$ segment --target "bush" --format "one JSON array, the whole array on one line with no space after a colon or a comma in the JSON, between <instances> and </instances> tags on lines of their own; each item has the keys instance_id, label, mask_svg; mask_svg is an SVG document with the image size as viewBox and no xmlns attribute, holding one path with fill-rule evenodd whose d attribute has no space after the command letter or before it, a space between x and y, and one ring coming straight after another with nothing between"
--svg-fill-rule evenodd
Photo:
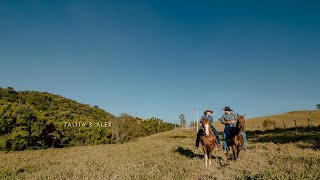
<instances>
[{"instance_id":1,"label":"bush","mask_svg":"<svg viewBox=\"0 0 320 180\"><path fill-rule=\"evenodd\" d=\"M266 119L268 120L264 120L262 126L263 124L264 129L266 130L270 128L272 125L275 129L276 122L274 120Z\"/></svg>"},{"instance_id":2,"label":"bush","mask_svg":"<svg viewBox=\"0 0 320 180\"><path fill-rule=\"evenodd\" d=\"M150 135L159 132L170 130L174 128L174 124L164 122L156 118L145 120L123 113L120 117L116 117L109 113L101 109L97 106L91 107L90 105L82 104L72 100L48 93L43 93L31 91L16 91L12 88L0 88L0 150L12 150L39 149L51 147L67 147L77 145L89 145L109 143L121 143L130 141L139 137ZM71 128L65 127L65 122L72 123L81 122L97 124L99 122L111 122L113 127L83 127Z\"/></svg>"}]
</instances>

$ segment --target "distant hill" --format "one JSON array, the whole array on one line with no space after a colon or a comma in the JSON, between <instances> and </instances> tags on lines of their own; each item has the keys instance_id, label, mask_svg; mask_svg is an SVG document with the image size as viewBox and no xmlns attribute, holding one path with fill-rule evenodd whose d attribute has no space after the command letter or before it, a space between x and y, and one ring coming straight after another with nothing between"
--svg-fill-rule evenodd
<instances>
[{"instance_id":1,"label":"distant hill","mask_svg":"<svg viewBox=\"0 0 320 180\"><path fill-rule=\"evenodd\" d=\"M312 126L319 126L320 124L320 110L316 110L310 111L305 110L301 111L295 111L284 113L285 114L276 115L261 117L247 119L246 124L246 129L251 131L252 130L259 130L265 130L263 124L264 121L270 121L275 123L275 127L278 128L282 128L287 127L285 128L295 127L295 121L296 119L297 126L308 126L308 117L310 120L310 122ZM215 121L214 126L220 131L222 131L224 126L220 123ZM266 129L273 129L273 125L268 128Z\"/></svg>"},{"instance_id":2,"label":"distant hill","mask_svg":"<svg viewBox=\"0 0 320 180\"><path fill-rule=\"evenodd\" d=\"M141 118L133 117L127 114L122 114L119 118L101 109L97 106L92 106L84 104L56 95L45 92L27 91L15 91L12 87L4 88L0 88L0 150L12 150L39 149L51 147L64 147L78 145L103 144L114 143L123 143L141 137L173 129L175 124L166 123L162 120L156 118L152 118L148 120L142 120Z\"/></svg>"}]
</instances>

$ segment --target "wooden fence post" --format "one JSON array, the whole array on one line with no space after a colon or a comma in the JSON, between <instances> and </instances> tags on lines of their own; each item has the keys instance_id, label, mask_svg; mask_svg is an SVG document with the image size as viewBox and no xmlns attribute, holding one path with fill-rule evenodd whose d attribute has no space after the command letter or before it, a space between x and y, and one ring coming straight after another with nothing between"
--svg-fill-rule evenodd
<instances>
[{"instance_id":1,"label":"wooden fence post","mask_svg":"<svg viewBox=\"0 0 320 180\"><path fill-rule=\"evenodd\" d=\"M259 130L259 124L258 126L258 132Z\"/></svg>"},{"instance_id":2,"label":"wooden fence post","mask_svg":"<svg viewBox=\"0 0 320 180\"><path fill-rule=\"evenodd\" d=\"M308 119L308 123L310 131L311 129L311 123L309 117Z\"/></svg>"},{"instance_id":3,"label":"wooden fence post","mask_svg":"<svg viewBox=\"0 0 320 180\"><path fill-rule=\"evenodd\" d=\"M286 126L284 121L283 122L284 128L286 131Z\"/></svg>"},{"instance_id":4,"label":"wooden fence post","mask_svg":"<svg viewBox=\"0 0 320 180\"><path fill-rule=\"evenodd\" d=\"M297 131L297 125L296 120L294 120L295 124L295 128Z\"/></svg>"},{"instance_id":5,"label":"wooden fence post","mask_svg":"<svg viewBox=\"0 0 320 180\"><path fill-rule=\"evenodd\" d=\"M253 126L251 126L252 128L252 133L253 131Z\"/></svg>"},{"instance_id":6,"label":"wooden fence post","mask_svg":"<svg viewBox=\"0 0 320 180\"><path fill-rule=\"evenodd\" d=\"M275 123L273 123L274 131L276 128L275 127Z\"/></svg>"}]
</instances>

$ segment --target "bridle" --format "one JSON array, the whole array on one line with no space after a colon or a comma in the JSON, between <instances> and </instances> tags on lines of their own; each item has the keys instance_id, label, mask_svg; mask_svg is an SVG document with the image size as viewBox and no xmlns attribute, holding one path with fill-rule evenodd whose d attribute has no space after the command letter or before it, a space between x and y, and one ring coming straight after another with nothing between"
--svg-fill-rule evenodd
<instances>
[{"instance_id":1,"label":"bridle","mask_svg":"<svg viewBox=\"0 0 320 180\"><path fill-rule=\"evenodd\" d=\"M244 126L244 119L243 119L240 121L238 118L237 120L237 127L239 131L243 130L245 125ZM243 122L241 122L242 120Z\"/></svg>"}]
</instances>

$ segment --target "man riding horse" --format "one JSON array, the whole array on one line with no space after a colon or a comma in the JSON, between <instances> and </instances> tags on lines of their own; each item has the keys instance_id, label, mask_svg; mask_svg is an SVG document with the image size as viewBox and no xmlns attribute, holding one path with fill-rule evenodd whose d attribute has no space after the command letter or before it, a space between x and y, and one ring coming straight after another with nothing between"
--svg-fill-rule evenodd
<instances>
[{"instance_id":1,"label":"man riding horse","mask_svg":"<svg viewBox=\"0 0 320 180\"><path fill-rule=\"evenodd\" d=\"M204 112L204 116L201 117L200 122L201 124L204 118L206 118L210 119L210 126L212 131L216 137L217 141L218 150L221 150L220 139L219 135L216 129L212 126L213 120L212 116L210 115L214 112L212 110L208 109L205 111ZM196 143L195 147L197 148L199 147L200 139L204 132L204 130L202 126L200 126L200 130L199 128L197 135Z\"/></svg>"},{"instance_id":2,"label":"man riding horse","mask_svg":"<svg viewBox=\"0 0 320 180\"><path fill-rule=\"evenodd\" d=\"M230 112L233 111L230 107L226 106L223 110L225 111L225 114L218 120L223 124L225 124L224 134L223 149L224 153L226 153L228 149L227 141L229 137L230 133L232 127L236 127L237 119L238 118L236 114ZM241 135L243 136L243 147L242 147L244 151L247 151L246 140L246 135L244 131L241 131Z\"/></svg>"}]
</instances>

